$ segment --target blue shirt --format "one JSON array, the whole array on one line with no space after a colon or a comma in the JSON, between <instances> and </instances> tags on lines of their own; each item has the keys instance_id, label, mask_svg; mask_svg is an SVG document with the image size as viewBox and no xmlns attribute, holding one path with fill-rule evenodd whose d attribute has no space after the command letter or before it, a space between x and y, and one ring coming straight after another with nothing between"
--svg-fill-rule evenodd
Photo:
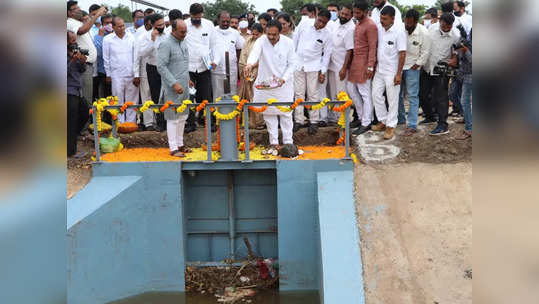
<instances>
[{"instance_id":1,"label":"blue shirt","mask_svg":"<svg viewBox=\"0 0 539 304\"><path fill-rule=\"evenodd\" d=\"M106 74L104 67L103 54L103 40L104 36L96 35L94 38L94 44L97 50L97 69L98 73ZM105 33L105 35L109 35L107 34Z\"/></svg>"}]
</instances>

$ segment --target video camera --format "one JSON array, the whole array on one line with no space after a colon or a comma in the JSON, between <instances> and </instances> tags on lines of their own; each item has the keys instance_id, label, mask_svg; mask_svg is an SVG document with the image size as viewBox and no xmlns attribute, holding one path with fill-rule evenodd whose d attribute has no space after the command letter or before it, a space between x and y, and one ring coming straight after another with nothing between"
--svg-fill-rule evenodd
<instances>
[{"instance_id":1,"label":"video camera","mask_svg":"<svg viewBox=\"0 0 539 304\"><path fill-rule=\"evenodd\" d=\"M449 64L448 63L443 61L439 61L433 70L433 74L436 76L450 77L454 77L455 75L455 71L453 67L449 66Z\"/></svg>"},{"instance_id":2,"label":"video camera","mask_svg":"<svg viewBox=\"0 0 539 304\"><path fill-rule=\"evenodd\" d=\"M86 56L89 56L89 51L90 50L86 49L79 48L78 44L74 43L76 44L71 44L69 47L70 51L74 54L76 54L78 52Z\"/></svg>"}]
</instances>

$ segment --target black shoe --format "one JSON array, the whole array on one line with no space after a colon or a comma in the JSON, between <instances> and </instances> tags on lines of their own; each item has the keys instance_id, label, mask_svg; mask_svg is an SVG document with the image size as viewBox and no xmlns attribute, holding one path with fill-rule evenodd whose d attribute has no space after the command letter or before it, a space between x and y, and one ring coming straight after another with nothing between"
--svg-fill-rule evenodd
<instances>
[{"instance_id":1,"label":"black shoe","mask_svg":"<svg viewBox=\"0 0 539 304\"><path fill-rule=\"evenodd\" d=\"M157 131L153 125L149 125L151 126L145 127L145 131Z\"/></svg>"},{"instance_id":2,"label":"black shoe","mask_svg":"<svg viewBox=\"0 0 539 304\"><path fill-rule=\"evenodd\" d=\"M323 121L321 121L318 123L318 127L327 127L328 126L327 122Z\"/></svg>"},{"instance_id":3,"label":"black shoe","mask_svg":"<svg viewBox=\"0 0 539 304\"><path fill-rule=\"evenodd\" d=\"M459 112L457 111L452 111L449 115L449 116L456 117L463 115Z\"/></svg>"},{"instance_id":4,"label":"black shoe","mask_svg":"<svg viewBox=\"0 0 539 304\"><path fill-rule=\"evenodd\" d=\"M308 134L313 135L317 133L318 131L318 126L314 124L310 124L312 125L309 125L308 130Z\"/></svg>"},{"instance_id":5,"label":"black shoe","mask_svg":"<svg viewBox=\"0 0 539 304\"><path fill-rule=\"evenodd\" d=\"M184 132L185 133L187 134L192 132L196 131L196 125L193 124L193 125L186 126Z\"/></svg>"},{"instance_id":6,"label":"black shoe","mask_svg":"<svg viewBox=\"0 0 539 304\"><path fill-rule=\"evenodd\" d=\"M353 135L360 135L370 130L370 125L368 126L362 126L352 132Z\"/></svg>"},{"instance_id":7,"label":"black shoe","mask_svg":"<svg viewBox=\"0 0 539 304\"><path fill-rule=\"evenodd\" d=\"M440 125L438 125L435 129L431 131L429 135L436 136L446 134L450 133L449 132L448 128Z\"/></svg>"},{"instance_id":8,"label":"black shoe","mask_svg":"<svg viewBox=\"0 0 539 304\"><path fill-rule=\"evenodd\" d=\"M428 124L437 122L437 120L433 118L427 118L425 119L420 122L419 121L419 125Z\"/></svg>"},{"instance_id":9,"label":"black shoe","mask_svg":"<svg viewBox=\"0 0 539 304\"><path fill-rule=\"evenodd\" d=\"M361 126L361 120L354 120L356 121L352 121L350 124L350 128L357 128Z\"/></svg>"}]
</instances>

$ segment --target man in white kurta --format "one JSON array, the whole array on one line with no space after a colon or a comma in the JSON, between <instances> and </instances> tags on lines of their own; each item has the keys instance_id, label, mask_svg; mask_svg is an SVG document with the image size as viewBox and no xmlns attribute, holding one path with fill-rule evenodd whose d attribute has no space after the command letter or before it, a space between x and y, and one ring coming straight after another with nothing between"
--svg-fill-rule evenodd
<instances>
[{"instance_id":1,"label":"man in white kurta","mask_svg":"<svg viewBox=\"0 0 539 304\"><path fill-rule=\"evenodd\" d=\"M296 71L294 77L295 99L304 99L310 102L321 102L319 94L320 87L319 83L324 83L329 63L332 50L332 44L329 31L326 26L330 19L330 12L324 9L320 11L317 19L311 21L307 20L309 24L301 27L294 35L294 42L295 50L298 62ZM319 110L309 110L309 134L315 134L318 129L318 123L320 119L320 115ZM305 125L304 106L298 106L295 110L295 131Z\"/></svg>"},{"instance_id":2,"label":"man in white kurta","mask_svg":"<svg viewBox=\"0 0 539 304\"><path fill-rule=\"evenodd\" d=\"M113 25L114 33L106 36L103 41L103 56L104 64L107 80L111 82L111 86L112 94L118 97L118 101L120 105L128 101L132 101L136 105L139 100L139 93L138 86L140 83L140 78L134 79L134 69L135 59L134 57L135 39L133 35L125 30L125 25L123 19L119 17L113 17ZM127 109L124 114L118 116L120 123L127 122L136 122L136 111L132 109Z\"/></svg>"},{"instance_id":3,"label":"man in white kurta","mask_svg":"<svg viewBox=\"0 0 539 304\"><path fill-rule=\"evenodd\" d=\"M221 58L219 65L212 72L212 82L213 98L215 99L224 95L224 83L226 79L226 70L225 53L229 53L230 90L231 88L230 94L237 94L238 72L238 61L239 55L244 43L244 39L237 30L230 28L230 16L228 12L221 12L218 19L219 25L215 27L216 40L218 41L215 52L217 56Z\"/></svg>"},{"instance_id":4,"label":"man in white kurta","mask_svg":"<svg viewBox=\"0 0 539 304\"><path fill-rule=\"evenodd\" d=\"M254 65L258 63L258 73L255 83L268 82L274 77L278 78L281 86L273 89L264 90L260 90L255 87L253 88L254 92L253 103L267 103L268 99L274 98L281 102L292 102L294 97L294 71L296 67L296 60L293 42L290 38L280 35L281 25L277 20L271 20L268 24L266 29L267 33L256 41L247 60L247 64L245 68L245 75L249 74ZM278 134L279 118L280 121L284 144L293 144L293 130L292 112L283 112L273 106L269 106L263 113L270 139L270 144L274 149L278 144Z\"/></svg>"}]
</instances>

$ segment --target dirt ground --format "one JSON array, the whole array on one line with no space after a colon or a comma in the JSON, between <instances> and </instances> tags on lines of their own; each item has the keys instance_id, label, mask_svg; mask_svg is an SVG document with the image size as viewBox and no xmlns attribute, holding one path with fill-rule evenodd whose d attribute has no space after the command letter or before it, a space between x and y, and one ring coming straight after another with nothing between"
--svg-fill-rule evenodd
<instances>
[{"instance_id":1,"label":"dirt ground","mask_svg":"<svg viewBox=\"0 0 539 304\"><path fill-rule=\"evenodd\" d=\"M356 207L360 231L366 299L366 304L395 303L428 303L451 304L472 303L472 189L471 185L472 171L471 162L451 164L430 164L420 163L379 165L375 166L363 164L355 167L356 190Z\"/></svg>"}]
</instances>

